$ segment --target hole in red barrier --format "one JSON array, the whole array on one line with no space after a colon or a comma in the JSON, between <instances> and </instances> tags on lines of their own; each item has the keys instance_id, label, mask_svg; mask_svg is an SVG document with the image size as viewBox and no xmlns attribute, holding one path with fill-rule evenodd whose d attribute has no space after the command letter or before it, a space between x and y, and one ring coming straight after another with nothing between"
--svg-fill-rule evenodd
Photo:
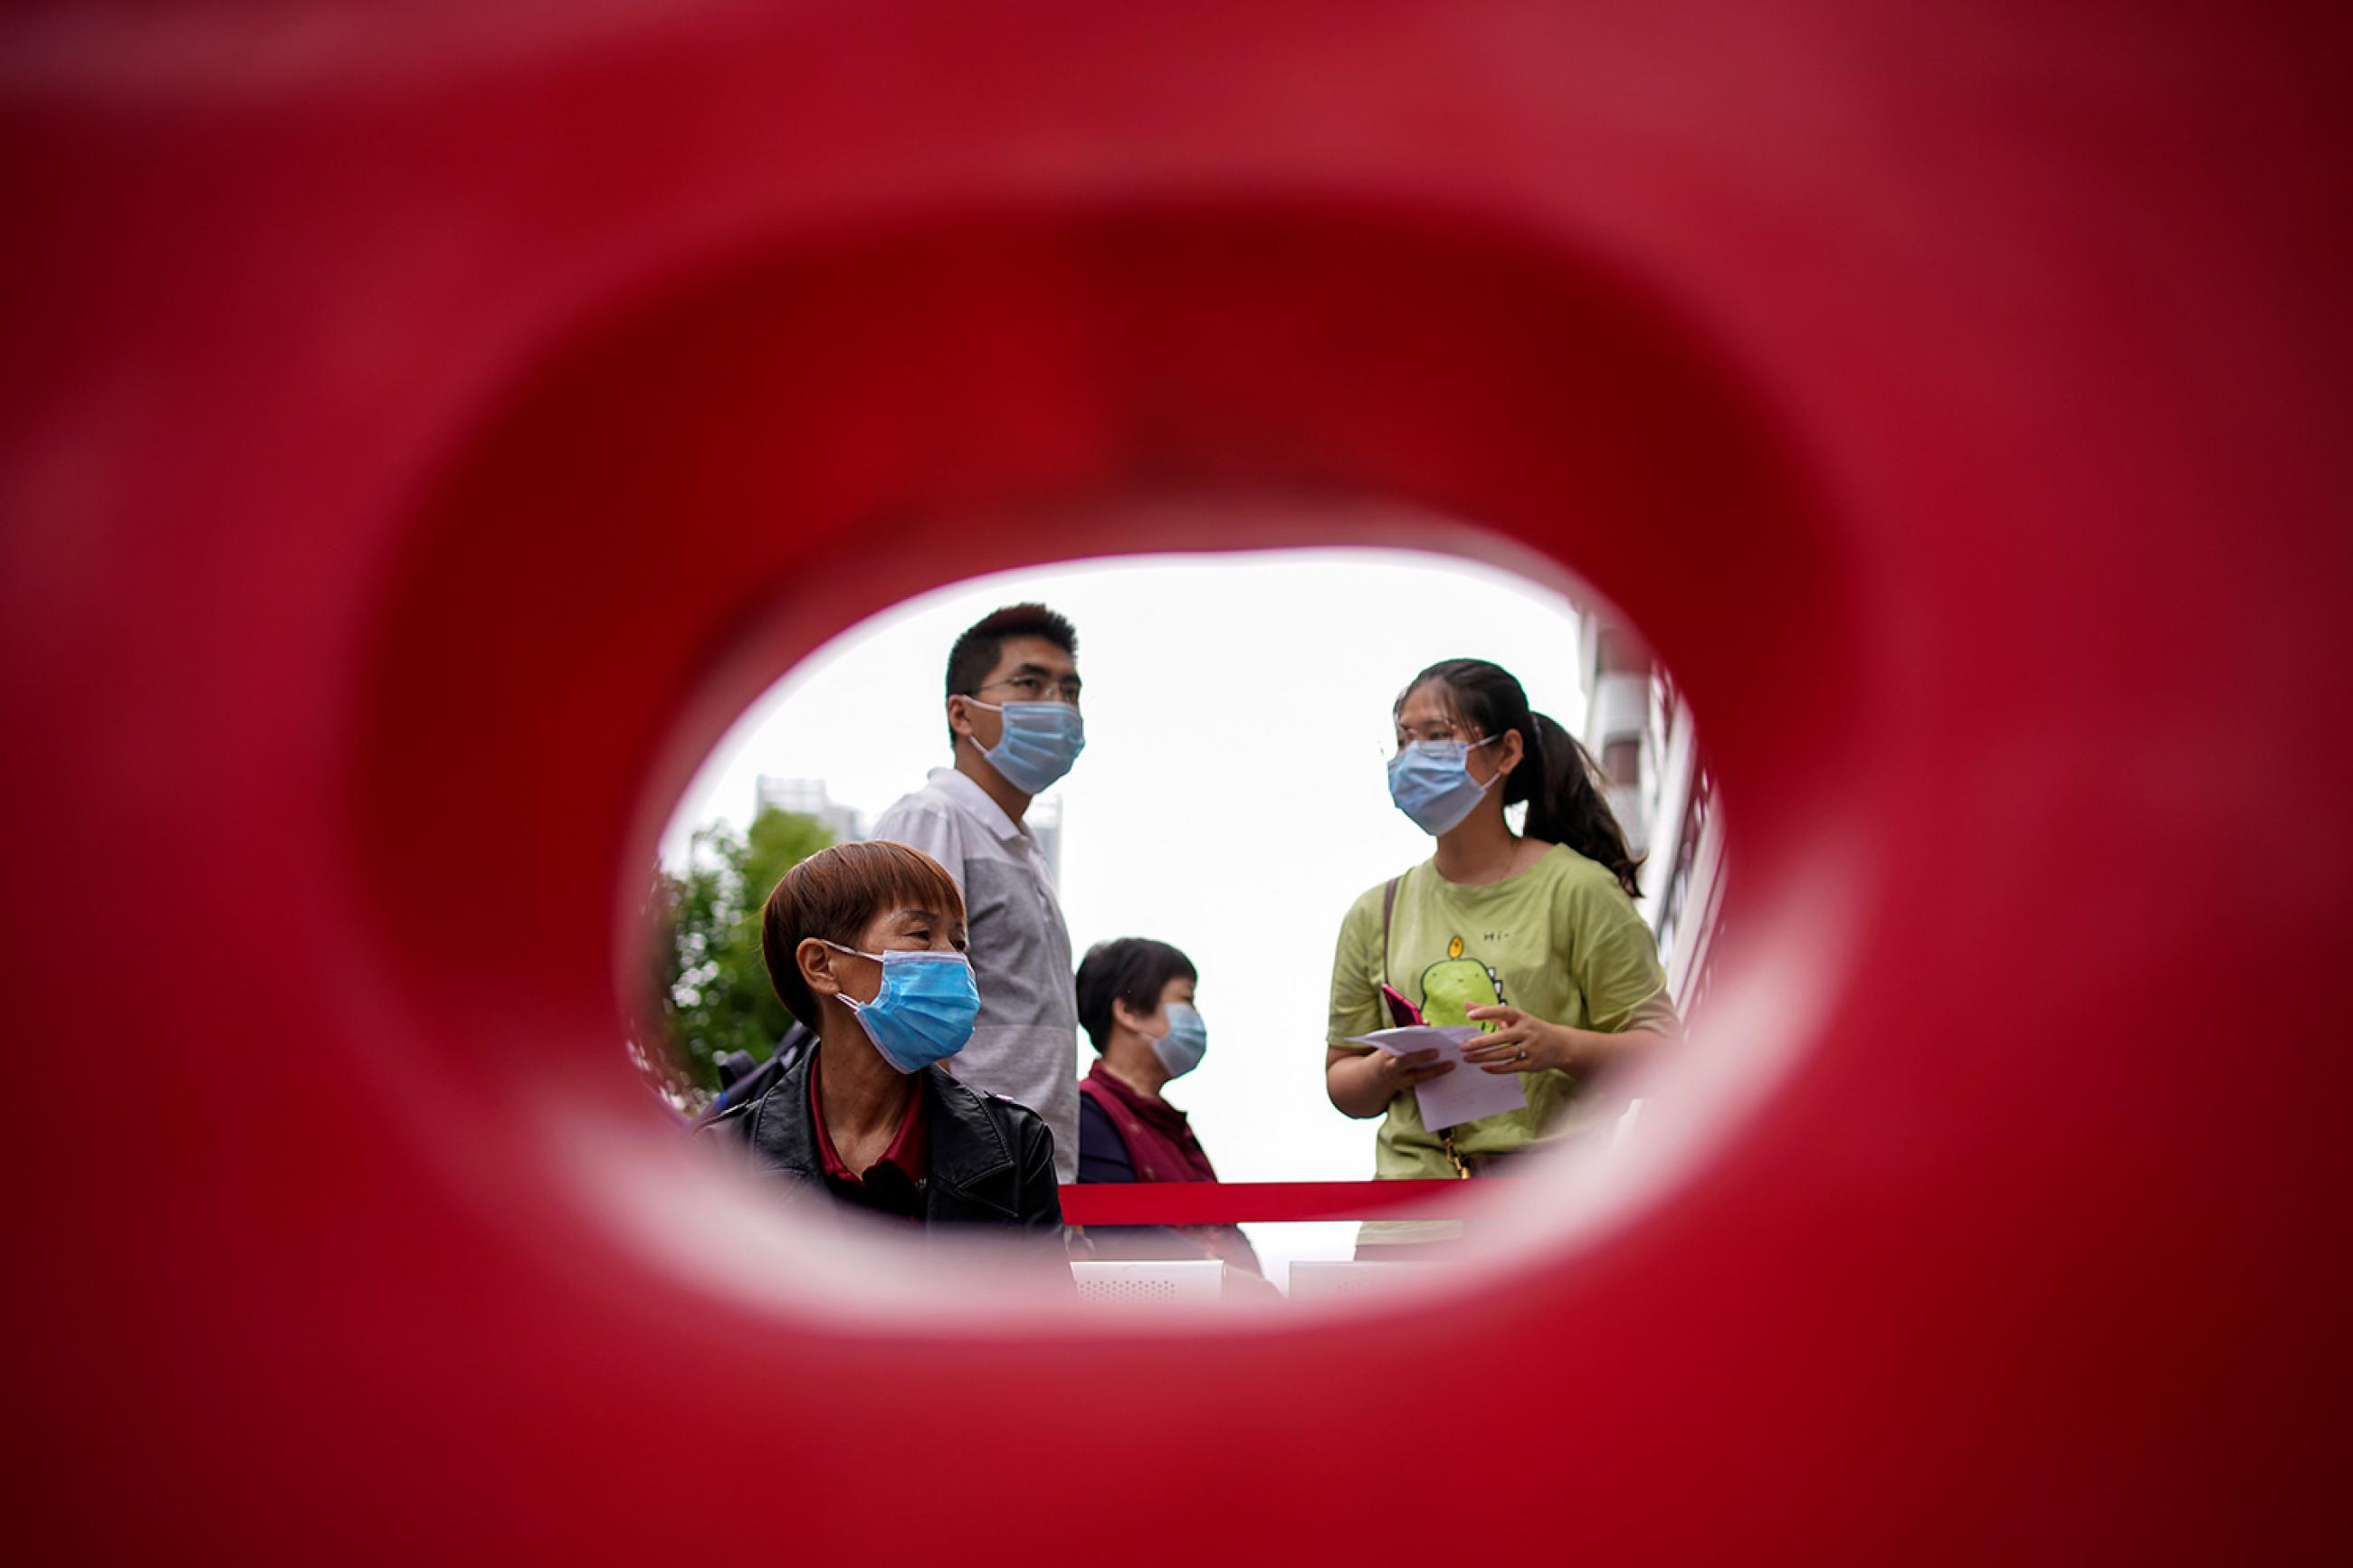
<instances>
[{"instance_id":1,"label":"hole in red barrier","mask_svg":"<svg viewBox=\"0 0 2353 1568\"><path fill-rule=\"evenodd\" d=\"M1594 940L1559 919L1551 892L1570 887L1616 911L1615 886L1573 879L1560 856L1509 877L1466 858L1458 873L1488 879L1476 892L1415 882L1392 963L1397 983L1438 1026L1464 1025L1467 1005L1499 1001L1584 1026L1621 1024L1609 987L1668 988L1680 1014L1705 992L1724 867L1722 823L1687 703L1636 637L1588 594L1584 608L1515 574L1451 558L1388 552L1324 552L1242 557L1158 557L1016 573L938 591L854 628L820 648L737 721L671 816L654 887L644 1065L673 1107L707 1119L754 1099L811 1045L770 984L760 943L760 903L786 869L830 843L912 837L984 886L975 894L972 952L986 997L995 964L1020 962L1034 903L998 896L999 858L985 844L934 842L925 812L939 791L992 776L942 733L942 668L961 631L1006 604L1045 603L1076 626L1087 747L1077 765L1020 808L1077 955L1091 955L1058 1050L983 1034L949 1065L963 1079L1036 1107L1092 1153L1082 1174L1177 1180L1154 1132L1081 1117L1071 1087L1101 1066L1093 1094L1135 1095L1148 1115L1177 1103L1223 1184L1357 1184L1374 1177L1379 1117L1344 1117L1327 1097L1322 1063L1335 991L1332 937L1365 889L1431 858L1432 839L1395 807L1386 783L1398 693L1414 673L1470 647L1517 675L1565 763L1584 745L1589 765L1522 784L1545 799L1537 824L1595 858L1640 867L1641 964L1624 973L1569 980ZM1620 1144L1646 1110L1590 1063L1577 1074L1440 1085L1492 1089L1530 1109L1451 1135L1474 1162L1526 1147L1530 1129ZM1082 1259L1200 1259L1205 1247L1283 1288L1294 1259L1332 1266L1352 1258L1360 1226L1345 1219L1190 1234L1088 1226ZM1145 1037L1168 1033L1167 1015L1115 993L1141 986L1197 1008L1213 1047L1176 1079ZM1440 1146L1401 1121L1380 1171L1450 1176ZM1459 1234L1457 1221L1377 1224L1366 1256L1395 1260L1423 1253L1374 1250L1380 1237ZM1155 1268L1088 1270L1090 1290L1160 1286ZM1525 798L1498 814L1498 826L1525 832L1532 805Z\"/></svg>"},{"instance_id":2,"label":"hole in red barrier","mask_svg":"<svg viewBox=\"0 0 2353 1568\"><path fill-rule=\"evenodd\" d=\"M617 948L631 973L643 948L615 889L638 886L670 801L743 704L826 638L915 594L988 570L1111 553L1335 545L1440 550L1560 584L1569 563L1639 621L1708 719L1713 753L1741 809L1741 876L1721 986L1754 1062L1805 1028L1794 994L1816 995L1835 978L1840 815L1847 613L1814 507L1762 398L1623 283L1532 240L1398 214L1196 212L981 222L814 246L654 288L638 306L587 327L503 401L427 500L374 630L351 777L358 872L382 939L353 962L379 977L386 1068L415 1104L417 1136L550 1253L626 1267L654 1238L705 1281L819 1300L828 1265L716 1191L613 1062Z\"/></svg>"}]
</instances>

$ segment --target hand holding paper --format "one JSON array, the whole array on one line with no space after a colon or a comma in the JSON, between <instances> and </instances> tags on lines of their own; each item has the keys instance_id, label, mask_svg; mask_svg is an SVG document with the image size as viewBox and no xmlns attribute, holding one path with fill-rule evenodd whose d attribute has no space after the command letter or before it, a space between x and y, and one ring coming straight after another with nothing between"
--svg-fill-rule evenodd
<instances>
[{"instance_id":1,"label":"hand holding paper","mask_svg":"<svg viewBox=\"0 0 2353 1568\"><path fill-rule=\"evenodd\" d=\"M1415 1091L1424 1126L1434 1131L1526 1105L1524 1084L1517 1075L1493 1075L1467 1068L1423 1081ZM1352 1039L1398 1057L1432 1048L1439 1052L1439 1059L1461 1066L1464 1042L1480 1038L1482 1031L1474 1026L1410 1026L1382 1030Z\"/></svg>"}]
</instances>

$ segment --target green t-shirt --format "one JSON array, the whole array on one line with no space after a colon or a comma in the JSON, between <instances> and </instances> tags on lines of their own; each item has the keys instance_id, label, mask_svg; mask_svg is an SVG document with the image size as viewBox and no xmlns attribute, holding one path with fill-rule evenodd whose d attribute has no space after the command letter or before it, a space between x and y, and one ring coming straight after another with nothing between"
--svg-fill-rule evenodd
<instances>
[{"instance_id":1,"label":"green t-shirt","mask_svg":"<svg viewBox=\"0 0 2353 1568\"><path fill-rule=\"evenodd\" d=\"M1505 1004L1559 1025L1602 1032L1675 1025L1652 934L1609 870L1567 847L1554 846L1532 868L1492 884L1472 887L1447 882L1428 861L1403 875L1390 916L1386 975L1381 935L1385 883L1356 900L1342 923L1333 972L1328 1044L1357 1050L1349 1041L1391 1024L1377 990L1384 980L1416 1004L1431 1025L1466 1025L1470 1006ZM1455 1147L1463 1153L1507 1152L1580 1130L1591 1115L1579 1116L1582 1076L1566 1069L1523 1074L1528 1105L1452 1128ZM1438 1135L1423 1127L1412 1089L1393 1099L1377 1135L1376 1173L1381 1179L1452 1176ZM1405 1239L1406 1226L1367 1226L1366 1239ZM1417 1238L1432 1228L1427 1222L1410 1227Z\"/></svg>"}]
</instances>

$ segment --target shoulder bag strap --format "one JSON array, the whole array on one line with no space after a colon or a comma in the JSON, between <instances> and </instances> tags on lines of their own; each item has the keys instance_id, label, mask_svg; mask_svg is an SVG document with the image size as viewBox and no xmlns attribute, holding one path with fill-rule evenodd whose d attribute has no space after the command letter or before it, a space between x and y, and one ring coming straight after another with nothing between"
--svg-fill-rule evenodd
<instances>
[{"instance_id":1,"label":"shoulder bag strap","mask_svg":"<svg viewBox=\"0 0 2353 1568\"><path fill-rule=\"evenodd\" d=\"M1394 906L1402 876L1390 879L1385 888L1382 918L1382 980L1385 984L1393 984L1389 975L1390 933ZM1441 1147L1458 1178L1468 1179L1473 1173L1459 1152L1451 1128L1438 1132Z\"/></svg>"},{"instance_id":2,"label":"shoulder bag strap","mask_svg":"<svg viewBox=\"0 0 2353 1568\"><path fill-rule=\"evenodd\" d=\"M1390 879L1385 887L1382 914L1382 984L1392 984L1389 963L1391 920L1397 895L1402 876Z\"/></svg>"}]
</instances>

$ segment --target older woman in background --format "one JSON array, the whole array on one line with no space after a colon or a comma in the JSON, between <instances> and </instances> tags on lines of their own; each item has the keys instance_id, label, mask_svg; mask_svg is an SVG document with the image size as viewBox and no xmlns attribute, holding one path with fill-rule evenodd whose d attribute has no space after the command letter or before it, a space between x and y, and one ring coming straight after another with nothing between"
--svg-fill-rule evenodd
<instances>
[{"instance_id":1,"label":"older woman in background","mask_svg":"<svg viewBox=\"0 0 2353 1568\"><path fill-rule=\"evenodd\" d=\"M1166 1083L1198 1068L1207 1050L1208 1029L1195 1005L1198 972L1185 953L1164 942L1129 937L1095 945L1081 963L1075 979L1080 1022L1101 1057L1081 1086L1080 1183L1215 1182L1216 1171L1189 1126L1188 1115L1162 1098ZM1089 1227L1087 1235L1098 1257L1122 1258L1217 1258L1253 1279L1261 1274L1256 1255L1238 1227L1229 1225L1173 1227Z\"/></svg>"}]
</instances>

